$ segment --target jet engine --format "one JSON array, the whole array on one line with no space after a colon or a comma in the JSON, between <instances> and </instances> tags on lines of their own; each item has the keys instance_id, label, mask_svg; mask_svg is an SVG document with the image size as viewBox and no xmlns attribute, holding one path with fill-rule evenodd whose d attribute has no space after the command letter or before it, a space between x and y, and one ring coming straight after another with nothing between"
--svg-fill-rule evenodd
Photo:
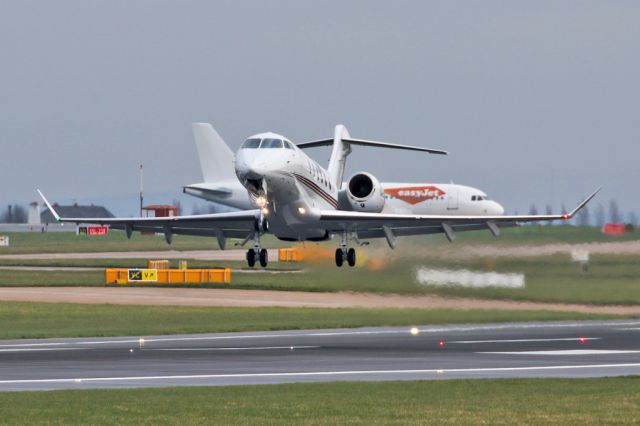
<instances>
[{"instance_id":1,"label":"jet engine","mask_svg":"<svg viewBox=\"0 0 640 426\"><path fill-rule=\"evenodd\" d=\"M355 174L350 178L346 189L346 193L350 208L354 211L374 213L378 213L382 211L385 204L385 200L380 182L371 174L364 172L360 172Z\"/></svg>"}]
</instances>

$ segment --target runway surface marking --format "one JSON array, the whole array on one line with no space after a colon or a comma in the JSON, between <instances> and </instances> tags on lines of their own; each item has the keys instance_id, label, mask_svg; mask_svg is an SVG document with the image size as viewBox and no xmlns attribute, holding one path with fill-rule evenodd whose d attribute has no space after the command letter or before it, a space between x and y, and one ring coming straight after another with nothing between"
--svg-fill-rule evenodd
<instances>
[{"instance_id":1,"label":"runway surface marking","mask_svg":"<svg viewBox=\"0 0 640 426\"><path fill-rule=\"evenodd\" d=\"M535 342L543 342L566 341L577 341L581 342L585 340L600 340L600 337L570 337L568 338L554 338L518 339L491 340L477 340L455 341L448 341L447 344L468 344L491 343L512 343Z\"/></svg>"},{"instance_id":2,"label":"runway surface marking","mask_svg":"<svg viewBox=\"0 0 640 426\"><path fill-rule=\"evenodd\" d=\"M6 349L2 348L4 349L0 349L0 352L27 352L34 351L32 352L53 351L60 351L81 350L85 350L90 348L10 348Z\"/></svg>"},{"instance_id":3,"label":"runway surface marking","mask_svg":"<svg viewBox=\"0 0 640 426\"><path fill-rule=\"evenodd\" d=\"M493 352L477 352L475 353L490 354L517 355L546 355L544 356L553 355L562 356L585 355L596 355L619 354L627 354L640 353L640 350L601 350L597 349L589 350L577 349L575 350L550 350L528 351Z\"/></svg>"},{"instance_id":4,"label":"runway surface marking","mask_svg":"<svg viewBox=\"0 0 640 426\"><path fill-rule=\"evenodd\" d=\"M255 350L284 350L311 349L316 349L321 347L319 346L267 346L265 347L233 347L211 348L206 347L204 348L165 348L143 349L145 351L232 351Z\"/></svg>"},{"instance_id":5,"label":"runway surface marking","mask_svg":"<svg viewBox=\"0 0 640 426\"><path fill-rule=\"evenodd\" d=\"M293 372L257 373L182 375L146 376L106 377L69 378L49 379L0 380L0 384L24 384L47 383L65 383L133 381L203 379L255 378L282 377L342 376L347 375L387 375L410 374L432 374L465 373L504 372L527 371L569 370L640 367L640 363L623 363L617 364L568 365L552 366L499 367L495 368L471 368L449 369L422 369L400 370L359 370L337 371Z\"/></svg>"},{"instance_id":6,"label":"runway surface marking","mask_svg":"<svg viewBox=\"0 0 640 426\"><path fill-rule=\"evenodd\" d=\"M98 340L51 342L25 343L0 344L0 348L13 347L53 346L88 345L101 345L108 344L168 342L193 341L222 340L253 339L293 337L308 337L370 335L411 334L411 330L408 326L406 330L349 330L302 332L298 331L254 334L236 334L228 335L169 337L138 338L111 340ZM584 327L585 323L569 323L563 324L551 323L547 324L541 323L530 324L524 323L523 324L452 326L446 327L418 328L418 335L413 337L419 337L420 333L434 333L480 331L520 329L546 329L567 327L572 328ZM619 326L632 325L640 325L637 321L635 322L620 322L585 324L595 327L609 327L620 330ZM509 340L486 340L476 342L509 342ZM536 339L540 341L554 341L549 339ZM447 343L460 342L474 342L470 341L452 341ZM575 338L565 338L571 340L579 340L579 336ZM587 340L600 339L587 337Z\"/></svg>"}]
</instances>

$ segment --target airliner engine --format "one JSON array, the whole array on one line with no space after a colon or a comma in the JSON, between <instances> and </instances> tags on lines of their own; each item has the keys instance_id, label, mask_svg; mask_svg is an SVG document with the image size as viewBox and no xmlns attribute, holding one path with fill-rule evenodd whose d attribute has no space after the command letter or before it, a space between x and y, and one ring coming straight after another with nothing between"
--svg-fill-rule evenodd
<instances>
[{"instance_id":1,"label":"airliner engine","mask_svg":"<svg viewBox=\"0 0 640 426\"><path fill-rule=\"evenodd\" d=\"M350 206L352 210L361 212L378 213L382 211L385 204L382 187L379 181L372 175L366 172L358 172L349 179L346 191Z\"/></svg>"}]
</instances>

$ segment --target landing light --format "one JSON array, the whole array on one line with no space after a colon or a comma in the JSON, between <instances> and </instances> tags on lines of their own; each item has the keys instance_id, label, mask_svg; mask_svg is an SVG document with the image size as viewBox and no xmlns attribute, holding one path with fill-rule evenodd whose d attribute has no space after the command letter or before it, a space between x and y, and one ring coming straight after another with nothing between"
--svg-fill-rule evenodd
<instances>
[{"instance_id":1,"label":"landing light","mask_svg":"<svg viewBox=\"0 0 640 426\"><path fill-rule=\"evenodd\" d=\"M298 210L299 214L303 215L306 214L306 209L303 207L298 207Z\"/></svg>"},{"instance_id":2,"label":"landing light","mask_svg":"<svg viewBox=\"0 0 640 426\"><path fill-rule=\"evenodd\" d=\"M260 207L264 207L265 205L266 207L267 201L266 197L262 196L260 196L256 198L256 204Z\"/></svg>"},{"instance_id":3,"label":"landing light","mask_svg":"<svg viewBox=\"0 0 640 426\"><path fill-rule=\"evenodd\" d=\"M262 213L263 215L267 215L269 212L269 210L265 207L262 208Z\"/></svg>"},{"instance_id":4,"label":"landing light","mask_svg":"<svg viewBox=\"0 0 640 426\"><path fill-rule=\"evenodd\" d=\"M419 333L419 329L416 327L412 327L410 330L411 335L413 336L417 336Z\"/></svg>"}]
</instances>

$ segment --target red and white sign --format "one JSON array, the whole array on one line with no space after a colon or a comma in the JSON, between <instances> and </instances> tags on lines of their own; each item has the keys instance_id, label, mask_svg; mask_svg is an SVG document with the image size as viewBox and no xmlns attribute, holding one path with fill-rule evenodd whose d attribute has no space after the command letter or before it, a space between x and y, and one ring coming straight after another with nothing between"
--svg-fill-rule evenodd
<instances>
[{"instance_id":1,"label":"red and white sign","mask_svg":"<svg viewBox=\"0 0 640 426\"><path fill-rule=\"evenodd\" d=\"M90 236L101 236L108 235L110 229L106 226L90 226L88 227L87 228L87 234Z\"/></svg>"},{"instance_id":2,"label":"red and white sign","mask_svg":"<svg viewBox=\"0 0 640 426\"><path fill-rule=\"evenodd\" d=\"M384 192L394 198L400 199L410 204L414 205L427 200L436 199L445 195L446 193L437 187L430 185L432 186L421 186L397 188L386 188Z\"/></svg>"}]
</instances>

